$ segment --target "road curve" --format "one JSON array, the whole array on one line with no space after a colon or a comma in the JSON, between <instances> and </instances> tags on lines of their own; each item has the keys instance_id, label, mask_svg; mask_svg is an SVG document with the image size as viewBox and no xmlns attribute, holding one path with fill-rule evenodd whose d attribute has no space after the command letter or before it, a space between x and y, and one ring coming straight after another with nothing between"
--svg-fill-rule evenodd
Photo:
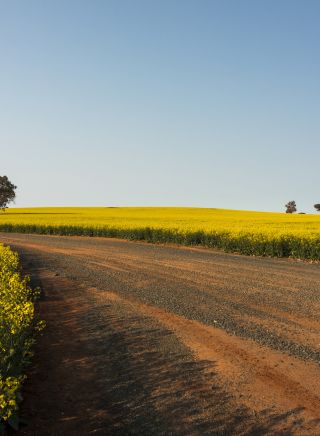
<instances>
[{"instance_id":1,"label":"road curve","mask_svg":"<svg viewBox=\"0 0 320 436\"><path fill-rule=\"evenodd\" d=\"M22 411L28 423L19 433L27 435L85 434L191 434L271 434L320 434L320 265L286 259L247 257L204 249L155 245L113 239L12 234L1 233L0 240L19 252L24 268L41 287L44 295L39 305L41 316L47 320L47 328L37 347L37 355L26 386L26 400Z\"/></svg>"}]
</instances>

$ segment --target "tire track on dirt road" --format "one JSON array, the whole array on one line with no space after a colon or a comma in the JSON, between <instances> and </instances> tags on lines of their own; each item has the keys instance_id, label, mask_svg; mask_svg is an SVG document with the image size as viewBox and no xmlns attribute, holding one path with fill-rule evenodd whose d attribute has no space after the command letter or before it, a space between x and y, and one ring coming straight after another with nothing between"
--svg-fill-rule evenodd
<instances>
[{"instance_id":1,"label":"tire track on dirt road","mask_svg":"<svg viewBox=\"0 0 320 436\"><path fill-rule=\"evenodd\" d=\"M25 269L45 293L39 304L41 315L47 322L47 327L37 346L35 362L26 385L26 399L22 412L29 423L20 433L25 435L84 434L273 434L320 434L320 284L320 265L289 260L246 257L208 250L173 247L98 238L76 238L10 234L1 234L0 240L19 252Z\"/></svg>"}]
</instances>

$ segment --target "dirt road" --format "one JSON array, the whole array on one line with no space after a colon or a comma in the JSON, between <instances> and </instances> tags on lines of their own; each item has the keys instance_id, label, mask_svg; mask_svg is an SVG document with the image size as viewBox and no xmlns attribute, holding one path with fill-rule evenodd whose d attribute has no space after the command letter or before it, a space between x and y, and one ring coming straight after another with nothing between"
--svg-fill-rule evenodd
<instances>
[{"instance_id":1,"label":"dirt road","mask_svg":"<svg viewBox=\"0 0 320 436\"><path fill-rule=\"evenodd\" d=\"M20 253L25 270L31 274L34 283L41 286L43 293L39 309L47 324L45 334L38 342L35 361L27 383L22 414L28 423L19 433L25 435L109 435L206 435L217 434L236 435L297 434L320 435L320 265L284 259L267 259L241 256L208 250L163 246L108 239L8 234L1 234L0 241L9 244Z\"/></svg>"}]
</instances>

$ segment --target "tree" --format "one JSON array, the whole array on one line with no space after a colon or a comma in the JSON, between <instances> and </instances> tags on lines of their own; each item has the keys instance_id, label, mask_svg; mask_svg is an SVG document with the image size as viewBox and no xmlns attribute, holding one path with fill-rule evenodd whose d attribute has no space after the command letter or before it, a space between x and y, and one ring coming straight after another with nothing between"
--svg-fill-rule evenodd
<instances>
[{"instance_id":1,"label":"tree","mask_svg":"<svg viewBox=\"0 0 320 436\"><path fill-rule=\"evenodd\" d=\"M15 199L16 193L15 195L16 186L10 182L7 176L0 176L0 207L4 212L7 207L8 203L9 203Z\"/></svg>"},{"instance_id":2,"label":"tree","mask_svg":"<svg viewBox=\"0 0 320 436\"><path fill-rule=\"evenodd\" d=\"M320 211L320 204L315 204L314 207L319 213Z\"/></svg>"},{"instance_id":3,"label":"tree","mask_svg":"<svg viewBox=\"0 0 320 436\"><path fill-rule=\"evenodd\" d=\"M286 209L286 213L290 213L291 214L297 211L296 202L294 201L290 201L285 205Z\"/></svg>"}]
</instances>

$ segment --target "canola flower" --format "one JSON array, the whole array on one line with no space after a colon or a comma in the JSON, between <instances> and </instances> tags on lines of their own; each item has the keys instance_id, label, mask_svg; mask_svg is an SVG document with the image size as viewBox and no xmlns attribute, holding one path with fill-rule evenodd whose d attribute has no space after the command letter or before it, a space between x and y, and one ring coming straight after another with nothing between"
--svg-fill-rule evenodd
<instances>
[{"instance_id":1,"label":"canola flower","mask_svg":"<svg viewBox=\"0 0 320 436\"><path fill-rule=\"evenodd\" d=\"M64 235L95 236L117 237L135 240L143 240L151 242L170 242L186 245L201 245L251 255L273 256L280 257L293 257L307 259L320 259L320 215L312 214L303 215L295 214L226 210L221 209L195 208L120 207L80 208L70 207L68 208L44 208L12 209L0 214L0 231Z\"/></svg>"},{"instance_id":2,"label":"canola flower","mask_svg":"<svg viewBox=\"0 0 320 436\"><path fill-rule=\"evenodd\" d=\"M17 253L14 253L11 249L0 244L0 433L3 428L4 421L12 424L17 421L17 413L19 401L21 400L21 388L24 378L24 370L32 355L32 346L34 342L34 331L43 329L43 323L35 320L34 302L39 292L38 290L32 290L28 285L28 277L21 278L19 271L19 261Z\"/></svg>"},{"instance_id":3,"label":"canola flower","mask_svg":"<svg viewBox=\"0 0 320 436\"><path fill-rule=\"evenodd\" d=\"M0 403L1 417L4 421L8 421L12 415L18 408L17 399L19 392L21 388L21 378L13 377L8 377L5 379L0 378Z\"/></svg>"}]
</instances>

